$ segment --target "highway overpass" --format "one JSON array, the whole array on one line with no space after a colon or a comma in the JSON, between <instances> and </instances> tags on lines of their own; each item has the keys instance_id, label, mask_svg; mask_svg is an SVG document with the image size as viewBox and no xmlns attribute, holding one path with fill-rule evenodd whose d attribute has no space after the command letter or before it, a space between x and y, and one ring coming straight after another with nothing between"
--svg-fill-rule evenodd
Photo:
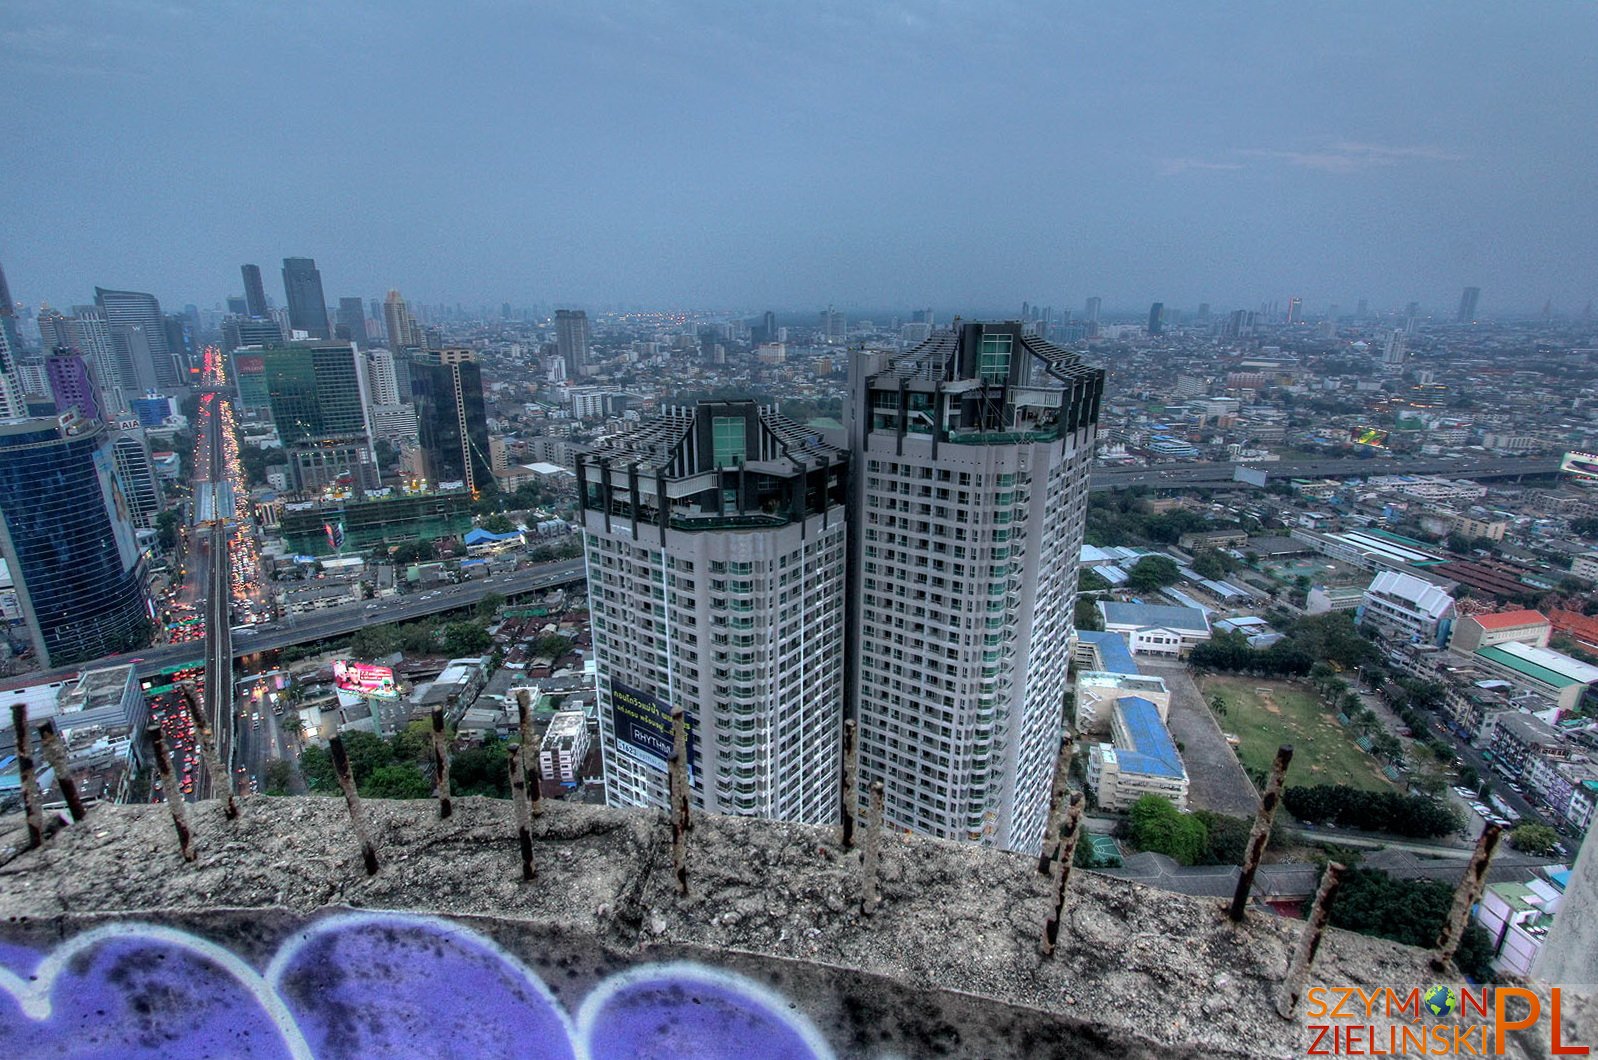
<instances>
[{"instance_id":1,"label":"highway overpass","mask_svg":"<svg viewBox=\"0 0 1598 1060\"><path fill-rule=\"evenodd\" d=\"M1486 479L1552 475L1559 470L1558 457L1524 457L1520 458L1442 459L1431 458L1412 460L1382 459L1336 459L1264 463L1194 462L1131 468L1099 468L1092 473L1090 489L1096 491L1123 489L1134 486L1173 489L1207 486L1218 487L1233 483L1235 469L1239 466L1266 473L1270 479L1313 478L1363 478L1382 475L1440 475L1452 478Z\"/></svg>"},{"instance_id":2,"label":"highway overpass","mask_svg":"<svg viewBox=\"0 0 1598 1060\"><path fill-rule=\"evenodd\" d=\"M260 625L232 636L233 658L348 634L366 625L412 620L447 611L474 606L487 595L515 596L583 582L585 578L583 559L552 563L421 592L293 617L274 623ZM207 640L203 638L175 644L159 645L144 650L51 671L21 674L7 681L6 685L31 684L59 680L88 669L133 663L139 677L149 677L175 667L202 667L205 661Z\"/></svg>"}]
</instances>

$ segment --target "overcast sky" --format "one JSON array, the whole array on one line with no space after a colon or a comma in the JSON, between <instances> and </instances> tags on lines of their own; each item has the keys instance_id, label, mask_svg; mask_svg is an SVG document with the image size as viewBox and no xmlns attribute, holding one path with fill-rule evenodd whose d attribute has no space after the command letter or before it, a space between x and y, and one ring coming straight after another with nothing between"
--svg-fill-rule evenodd
<instances>
[{"instance_id":1,"label":"overcast sky","mask_svg":"<svg viewBox=\"0 0 1598 1060\"><path fill-rule=\"evenodd\" d=\"M330 299L397 289L420 301L806 308L823 305L1018 306L1022 300L1078 309L1089 294L1115 306L1248 306L1298 295L1311 307L1421 303L1450 314L1464 284L1481 286L1484 314L1554 306L1573 312L1598 293L1598 3L1452 1L1294 4L1045 4L1033 0L512 2L357 0L6 0L0 27L0 256L16 299L64 305L91 299L94 284L155 291L166 303L211 305L242 288L237 265L257 261L279 303L283 256L316 257Z\"/></svg>"}]
</instances>

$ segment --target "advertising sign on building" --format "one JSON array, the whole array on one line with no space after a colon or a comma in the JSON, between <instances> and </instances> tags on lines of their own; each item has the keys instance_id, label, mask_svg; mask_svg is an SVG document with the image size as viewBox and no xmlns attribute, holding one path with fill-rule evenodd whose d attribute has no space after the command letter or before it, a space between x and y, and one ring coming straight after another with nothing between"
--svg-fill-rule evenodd
<instances>
[{"instance_id":1,"label":"advertising sign on building","mask_svg":"<svg viewBox=\"0 0 1598 1060\"><path fill-rule=\"evenodd\" d=\"M673 749L672 720L670 706L654 696L612 681L611 686L612 723L618 752L661 772L666 772ZM691 777L697 766L697 741L692 717L687 717L688 766Z\"/></svg>"},{"instance_id":2,"label":"advertising sign on building","mask_svg":"<svg viewBox=\"0 0 1598 1060\"><path fill-rule=\"evenodd\" d=\"M364 698L397 699L399 695L393 671L390 667L344 660L335 660L332 665L333 683L339 692L352 694Z\"/></svg>"},{"instance_id":3,"label":"advertising sign on building","mask_svg":"<svg viewBox=\"0 0 1598 1060\"><path fill-rule=\"evenodd\" d=\"M1581 452L1566 452L1562 460L1559 470L1589 481L1598 481L1598 455Z\"/></svg>"}]
</instances>

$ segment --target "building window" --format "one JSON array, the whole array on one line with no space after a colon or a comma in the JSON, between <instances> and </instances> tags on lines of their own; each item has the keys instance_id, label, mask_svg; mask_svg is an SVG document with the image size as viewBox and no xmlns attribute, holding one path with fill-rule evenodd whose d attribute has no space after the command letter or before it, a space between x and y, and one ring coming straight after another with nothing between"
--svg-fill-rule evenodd
<instances>
[{"instance_id":1,"label":"building window","mask_svg":"<svg viewBox=\"0 0 1598 1060\"><path fill-rule=\"evenodd\" d=\"M741 417L726 417L716 416L712 422L714 461L716 468L739 466L745 458L747 452L745 434L745 420Z\"/></svg>"},{"instance_id":2,"label":"building window","mask_svg":"<svg viewBox=\"0 0 1598 1060\"><path fill-rule=\"evenodd\" d=\"M1008 380L1013 338L1007 334L982 335L979 351L978 374L980 378L995 382L1004 382Z\"/></svg>"}]
</instances>

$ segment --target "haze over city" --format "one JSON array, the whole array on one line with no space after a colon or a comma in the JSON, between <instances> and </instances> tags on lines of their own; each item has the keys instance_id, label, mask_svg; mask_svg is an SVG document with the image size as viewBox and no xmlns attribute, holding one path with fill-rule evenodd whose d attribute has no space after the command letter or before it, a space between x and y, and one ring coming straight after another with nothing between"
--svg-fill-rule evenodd
<instances>
[{"instance_id":1,"label":"haze over city","mask_svg":"<svg viewBox=\"0 0 1598 1060\"><path fill-rule=\"evenodd\" d=\"M1025 297L1071 306L1096 293L1110 306L1239 304L1302 296L1306 306L1421 303L1446 313L1463 285L1481 286L1483 313L1579 312L1588 299L1598 217L1589 168L1598 151L1598 71L1589 60L1598 14L1593 4L1338 4L1313 8L945 3L770 5L730 3L462 4L18 3L7 5L0 152L8 193L0 249L18 299L69 304L98 284L153 291L171 303L220 301L238 262L313 253L339 291L380 292L396 285L420 301L730 307L1011 306Z\"/></svg>"}]
</instances>

